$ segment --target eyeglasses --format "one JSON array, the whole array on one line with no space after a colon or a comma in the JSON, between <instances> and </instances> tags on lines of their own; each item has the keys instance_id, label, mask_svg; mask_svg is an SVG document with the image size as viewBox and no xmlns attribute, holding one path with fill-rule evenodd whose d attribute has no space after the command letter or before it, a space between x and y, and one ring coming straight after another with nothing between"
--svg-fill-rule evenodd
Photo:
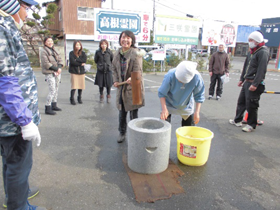
<instances>
[{"instance_id":1,"label":"eyeglasses","mask_svg":"<svg viewBox=\"0 0 280 210\"><path fill-rule=\"evenodd\" d=\"M26 11L27 12L30 10L30 9L31 8L26 5L22 3L20 4L22 8L23 7Z\"/></svg>"}]
</instances>

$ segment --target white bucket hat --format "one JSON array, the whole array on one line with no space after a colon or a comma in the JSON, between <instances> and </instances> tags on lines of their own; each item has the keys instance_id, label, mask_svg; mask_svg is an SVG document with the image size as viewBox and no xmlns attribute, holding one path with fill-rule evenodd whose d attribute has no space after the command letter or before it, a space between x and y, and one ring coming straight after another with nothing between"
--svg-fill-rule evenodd
<instances>
[{"instance_id":1,"label":"white bucket hat","mask_svg":"<svg viewBox=\"0 0 280 210\"><path fill-rule=\"evenodd\" d=\"M193 78L197 71L196 70L197 64L196 62L188 61L182 61L176 68L175 75L178 80L183 83L189 83Z\"/></svg>"}]
</instances>

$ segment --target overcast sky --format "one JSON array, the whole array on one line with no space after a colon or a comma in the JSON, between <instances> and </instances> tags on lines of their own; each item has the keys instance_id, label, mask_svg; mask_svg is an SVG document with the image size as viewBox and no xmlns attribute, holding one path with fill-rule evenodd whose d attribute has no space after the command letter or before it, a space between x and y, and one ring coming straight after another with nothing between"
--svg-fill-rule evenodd
<instances>
[{"instance_id":1,"label":"overcast sky","mask_svg":"<svg viewBox=\"0 0 280 210\"><path fill-rule=\"evenodd\" d=\"M263 18L267 18L280 17L279 6L279 0L155 0L156 4L156 14L162 14L180 16L185 16L186 14L190 14L198 17L205 20L215 20L232 21L240 25L260 25ZM111 8L111 4L113 1L113 8L119 10L142 11L153 13L153 0L106 0L105 5L109 8ZM48 2L51 0L36 0L41 3L44 2Z\"/></svg>"}]
</instances>

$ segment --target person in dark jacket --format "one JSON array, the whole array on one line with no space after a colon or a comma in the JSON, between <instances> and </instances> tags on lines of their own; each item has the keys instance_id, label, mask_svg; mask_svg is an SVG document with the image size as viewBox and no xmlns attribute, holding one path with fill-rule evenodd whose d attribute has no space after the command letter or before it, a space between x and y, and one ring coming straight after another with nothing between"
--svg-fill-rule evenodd
<instances>
[{"instance_id":1,"label":"person in dark jacket","mask_svg":"<svg viewBox=\"0 0 280 210\"><path fill-rule=\"evenodd\" d=\"M264 92L265 88L264 80L267 70L267 66L269 59L269 53L264 41L263 34L259 31L255 31L250 34L248 38L250 50L246 58L243 69L238 86L242 88L238 100L237 104L236 115L234 119L230 119L229 123L234 125L238 127L242 127L242 121L245 110L247 110L248 114L247 123L246 127L242 128L242 131L247 132L252 132L256 127L258 123L258 111L260 96Z\"/></svg>"},{"instance_id":2,"label":"person in dark jacket","mask_svg":"<svg viewBox=\"0 0 280 210\"><path fill-rule=\"evenodd\" d=\"M219 43L219 47L218 51L213 54L209 62L209 74L211 78L211 81L209 89L209 96L208 98L209 100L214 96L216 83L217 82L216 94L216 98L218 101L221 97L223 90L223 84L221 78L225 73L227 75L225 76L229 76L229 72L228 68L229 64L229 59L228 55L224 50L225 46L222 42L220 45Z\"/></svg>"},{"instance_id":3,"label":"person in dark jacket","mask_svg":"<svg viewBox=\"0 0 280 210\"><path fill-rule=\"evenodd\" d=\"M85 89L85 69L84 67L86 63L87 59L87 57L84 51L82 51L83 49L82 45L80 41L74 41L73 45L73 49L74 50L69 53L69 62L70 60L69 68L69 72L71 75L71 85L70 102L72 105L76 105L76 103L74 97L76 89L78 89L78 98L77 96L78 103L82 104L82 90Z\"/></svg>"},{"instance_id":4,"label":"person in dark jacket","mask_svg":"<svg viewBox=\"0 0 280 210\"><path fill-rule=\"evenodd\" d=\"M109 48L108 47L108 42L106 39L102 39L99 44L99 48L96 52L95 55L94 60L97 65L97 72L95 80L95 85L99 85L100 98L100 102L103 102L104 98L103 94L104 86L107 90L107 103L109 103L111 98L110 94L111 88L113 84L112 73L112 65L113 55Z\"/></svg>"}]
</instances>

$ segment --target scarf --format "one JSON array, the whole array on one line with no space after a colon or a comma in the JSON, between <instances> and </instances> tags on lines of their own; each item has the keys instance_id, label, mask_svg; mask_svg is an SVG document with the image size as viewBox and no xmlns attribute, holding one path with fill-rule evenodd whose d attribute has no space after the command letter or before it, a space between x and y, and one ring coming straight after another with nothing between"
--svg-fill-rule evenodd
<instances>
[{"instance_id":1,"label":"scarf","mask_svg":"<svg viewBox=\"0 0 280 210\"><path fill-rule=\"evenodd\" d=\"M263 42L261 43L260 43L254 48L250 49L250 53L253 54L261 47L265 45L265 43Z\"/></svg>"},{"instance_id":2,"label":"scarf","mask_svg":"<svg viewBox=\"0 0 280 210\"><path fill-rule=\"evenodd\" d=\"M121 77L123 82L125 78L124 77L125 72L127 64L127 62L125 56L125 55L130 49L124 52L122 50L122 49L118 52L120 53L120 57L121 71Z\"/></svg>"}]
</instances>

